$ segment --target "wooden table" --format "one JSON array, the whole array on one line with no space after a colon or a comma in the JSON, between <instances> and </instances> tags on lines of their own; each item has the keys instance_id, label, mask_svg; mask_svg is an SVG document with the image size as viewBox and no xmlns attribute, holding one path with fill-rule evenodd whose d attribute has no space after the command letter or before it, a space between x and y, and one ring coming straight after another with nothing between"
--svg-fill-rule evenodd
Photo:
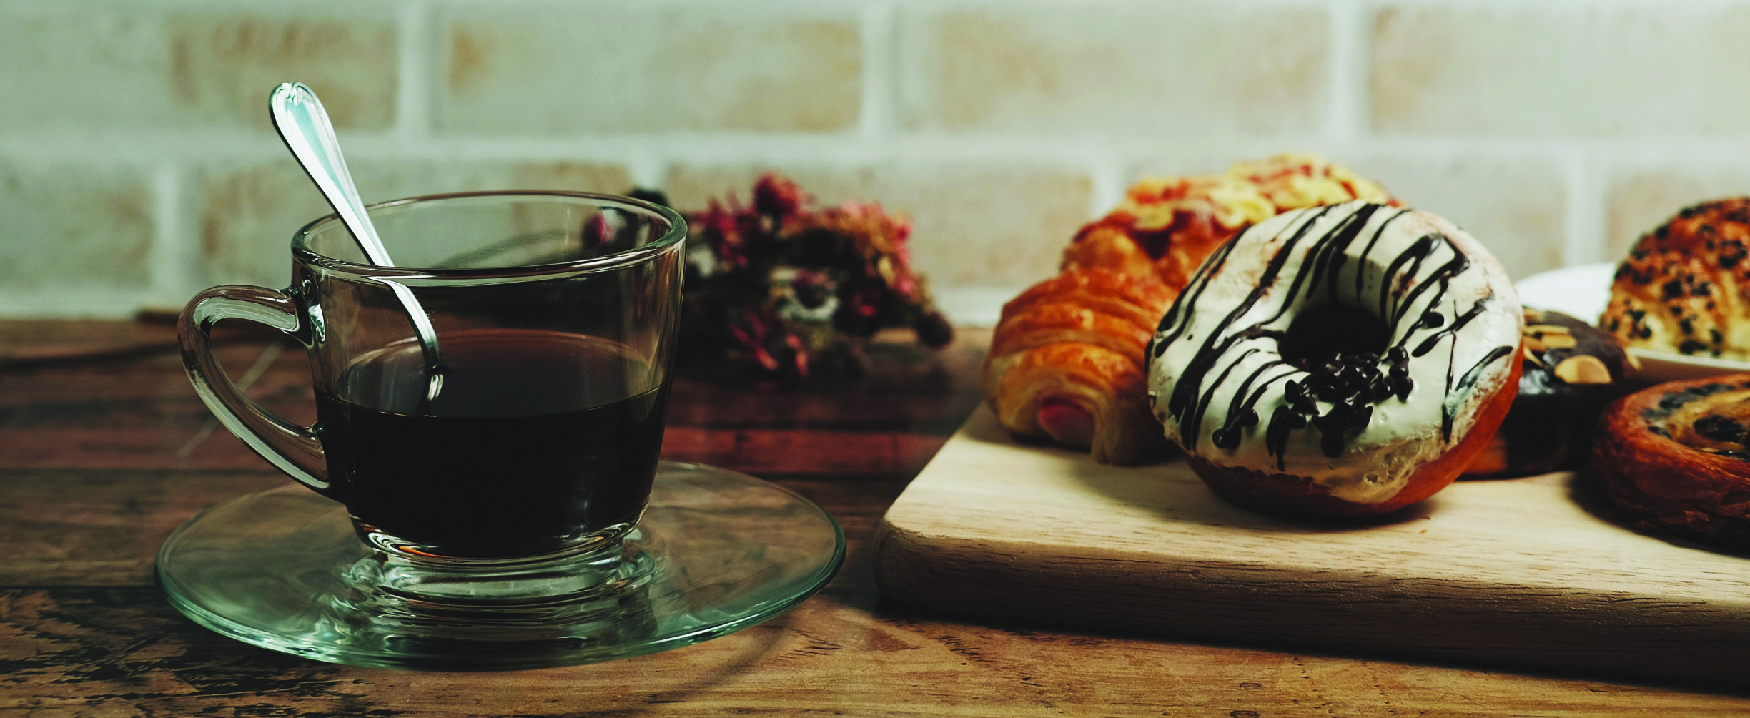
<instances>
[{"instance_id":1,"label":"wooden table","mask_svg":"<svg viewBox=\"0 0 1750 718\"><path fill-rule=\"evenodd\" d=\"M897 342L877 344L865 379L773 393L682 379L674 388L665 456L748 472L808 495L839 518L851 539L849 561L828 588L783 617L723 638L671 652L597 665L506 673L419 673L322 664L243 645L199 628L171 608L153 584L152 555L172 529L207 505L288 482L213 421L187 384L166 325L123 322L0 322L0 605L0 716L351 716L456 715L581 716L766 714L970 716L1589 715L1750 715L1750 698L1676 688L1599 682L1584 676L1536 676L1249 646L1190 644L1146 636L1088 634L943 619L883 601L871 575L869 535L886 508L979 402L978 367L989 333L964 329L955 345L934 354ZM303 352L274 341L241 337L222 348L222 358L260 403L306 422L313 414Z\"/></svg>"}]
</instances>

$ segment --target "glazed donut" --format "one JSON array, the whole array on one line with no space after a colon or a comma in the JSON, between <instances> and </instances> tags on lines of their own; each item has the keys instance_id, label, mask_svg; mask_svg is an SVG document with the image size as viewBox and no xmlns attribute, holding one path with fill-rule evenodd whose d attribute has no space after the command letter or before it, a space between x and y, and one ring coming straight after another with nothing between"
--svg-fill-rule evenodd
<instances>
[{"instance_id":1,"label":"glazed donut","mask_svg":"<svg viewBox=\"0 0 1750 718\"><path fill-rule=\"evenodd\" d=\"M1475 239L1439 216L1365 201L1288 212L1250 228L1209 257L1164 317L1148 349L1150 405L1197 475L1221 497L1242 506L1296 517L1340 517L1387 513L1425 498L1451 483L1488 443L1515 397L1520 370L1521 306L1504 269Z\"/></svg>"},{"instance_id":2,"label":"glazed donut","mask_svg":"<svg viewBox=\"0 0 1750 718\"><path fill-rule=\"evenodd\" d=\"M1750 553L1750 375L1739 374L1674 382L1647 388L1616 401L1606 413L1594 446L1593 463L1607 496L1619 511L1642 528L1707 542Z\"/></svg>"},{"instance_id":3,"label":"glazed donut","mask_svg":"<svg viewBox=\"0 0 1750 718\"><path fill-rule=\"evenodd\" d=\"M1488 448L1466 469L1463 478L1502 478L1527 476L1583 467L1590 461L1592 440L1606 407L1621 394L1626 371L1633 361L1615 339L1578 318L1557 312L1525 308L1521 375L1515 400Z\"/></svg>"}]
</instances>

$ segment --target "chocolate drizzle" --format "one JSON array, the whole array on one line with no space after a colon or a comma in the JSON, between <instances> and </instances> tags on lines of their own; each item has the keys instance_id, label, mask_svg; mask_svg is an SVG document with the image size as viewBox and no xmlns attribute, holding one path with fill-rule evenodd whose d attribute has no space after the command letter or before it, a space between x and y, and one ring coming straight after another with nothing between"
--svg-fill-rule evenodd
<instances>
[{"instance_id":1,"label":"chocolate drizzle","mask_svg":"<svg viewBox=\"0 0 1750 718\"><path fill-rule=\"evenodd\" d=\"M1484 302L1479 302L1463 313L1457 315L1455 319L1450 325L1442 326L1445 322L1443 316L1436 314L1431 314L1424 317L1423 326L1437 330L1420 343L1411 354L1412 357L1421 357L1432 351L1440 339L1454 335L1471 321L1484 312L1487 308L1487 297ZM1429 326L1428 317L1436 318L1440 321L1433 322L1433 326ZM1492 298L1493 292L1491 291L1488 298Z\"/></svg>"},{"instance_id":2,"label":"chocolate drizzle","mask_svg":"<svg viewBox=\"0 0 1750 718\"><path fill-rule=\"evenodd\" d=\"M1286 302L1266 320L1224 336L1218 332L1212 333L1204 340L1169 398L1168 412L1182 421L1181 444L1188 450L1194 450L1201 427L1200 417L1211 396L1197 396L1203 378L1217 362L1225 359L1233 345L1256 336L1253 332L1264 330L1264 325L1282 316L1287 310ZM1202 266L1187 290L1163 318L1161 347L1172 343L1189 327L1186 307L1191 306L1206 287L1211 276L1218 273L1237 241L1229 241ZM1322 207L1298 228L1281 249L1267 264L1257 287L1251 290L1246 298L1232 309L1219 325L1232 326L1261 299L1267 290L1273 286L1287 263L1294 245L1302 241L1315 220L1329 211L1330 207ZM1294 274L1290 296L1296 293L1308 274L1304 271ZM1185 422L1186 412L1194 408L1199 421L1192 423ZM1166 322L1181 319L1178 326L1169 329Z\"/></svg>"},{"instance_id":3,"label":"chocolate drizzle","mask_svg":"<svg viewBox=\"0 0 1750 718\"><path fill-rule=\"evenodd\" d=\"M1260 418L1254 407L1265 389L1274 381L1299 372L1296 368L1279 359L1261 364L1247 377L1235 393L1227 413L1228 422L1211 433L1212 444L1220 448L1233 449L1241 444L1243 431L1257 425ZM1271 370L1276 370L1277 374L1262 382L1258 382L1259 378ZM1248 348L1248 355L1259 350ZM1255 382L1259 384L1255 390L1251 388Z\"/></svg>"},{"instance_id":4,"label":"chocolate drizzle","mask_svg":"<svg viewBox=\"0 0 1750 718\"><path fill-rule=\"evenodd\" d=\"M1157 333L1153 340L1154 347L1147 359L1158 358L1170 344L1180 338L1189 326L1189 318L1185 315L1201 296L1208 283L1206 278L1221 271L1235 243L1231 241L1219 246L1204 263L1180 297L1171 305L1157 328ZM1149 367L1145 361L1145 371Z\"/></svg>"},{"instance_id":5,"label":"chocolate drizzle","mask_svg":"<svg viewBox=\"0 0 1750 718\"><path fill-rule=\"evenodd\" d=\"M1494 346L1469 366L1456 366L1458 334L1497 301L1492 291L1460 310L1455 297L1450 319L1435 307L1448 296L1453 280L1472 268L1469 260L1446 235L1433 231L1404 244L1381 242L1388 227L1411 210L1359 203L1303 211L1271 239L1280 242L1256 276L1256 283L1205 336L1193 333L1191 308L1201 299L1247 235L1226 244L1211 256L1163 318L1147 355L1151 364L1176 343L1195 342L1195 350L1176 377L1161 409L1177 421L1178 441L1188 452L1196 450L1207 412L1225 386L1237 381L1226 401L1225 419L1208 437L1215 447L1232 450L1242 445L1245 435L1262 429L1265 449L1283 471L1292 434L1309 427L1320 431L1320 451L1329 458L1342 456L1351 438L1371 425L1376 407L1389 402L1407 403L1415 389L1410 362L1449 346L1441 406L1443 440L1450 442L1456 413L1488 366L1512 354L1514 345ZM1387 345L1380 351L1350 351L1308 362L1285 360L1275 346L1285 333L1277 328L1290 312L1332 302L1358 306L1379 316L1387 325ZM1263 417L1259 404L1274 386L1281 386L1283 400ZM1314 226L1342 211L1330 230L1314 234ZM1261 306L1274 291L1280 294L1273 307ZM1304 257L1298 267L1289 267L1296 257Z\"/></svg>"},{"instance_id":6,"label":"chocolate drizzle","mask_svg":"<svg viewBox=\"0 0 1750 718\"><path fill-rule=\"evenodd\" d=\"M1453 387L1467 391L1474 386L1483 370L1496 361L1513 353L1515 346L1495 346L1475 363L1461 376L1455 384L1449 380L1449 390L1443 402L1442 440L1450 443L1452 439L1453 424L1456 412L1463 402L1465 394L1452 392Z\"/></svg>"}]
</instances>

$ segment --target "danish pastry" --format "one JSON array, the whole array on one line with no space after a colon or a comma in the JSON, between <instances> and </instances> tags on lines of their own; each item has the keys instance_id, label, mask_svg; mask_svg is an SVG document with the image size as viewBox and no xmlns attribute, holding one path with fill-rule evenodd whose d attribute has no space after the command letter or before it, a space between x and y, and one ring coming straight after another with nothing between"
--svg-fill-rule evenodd
<instances>
[{"instance_id":1,"label":"danish pastry","mask_svg":"<svg viewBox=\"0 0 1750 718\"><path fill-rule=\"evenodd\" d=\"M1593 450L1593 464L1609 499L1623 514L1643 528L1712 543L1740 551L1750 551L1750 375L1726 375L1663 384L1640 391L1616 401L1606 414Z\"/></svg>"},{"instance_id":2,"label":"danish pastry","mask_svg":"<svg viewBox=\"0 0 1750 718\"><path fill-rule=\"evenodd\" d=\"M1131 274L1152 270L1174 291L1180 290L1208 255L1247 227L1289 210L1356 200L1397 204L1379 185L1321 157L1307 154L1284 154L1262 160L1237 163L1220 175L1142 179L1129 188L1123 201L1106 216L1081 228L1063 254L1062 270L1105 265Z\"/></svg>"}]
</instances>

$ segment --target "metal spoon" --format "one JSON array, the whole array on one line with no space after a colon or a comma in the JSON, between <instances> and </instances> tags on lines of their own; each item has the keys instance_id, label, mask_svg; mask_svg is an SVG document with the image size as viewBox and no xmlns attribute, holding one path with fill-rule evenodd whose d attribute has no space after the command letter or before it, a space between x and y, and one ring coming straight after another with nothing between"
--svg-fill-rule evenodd
<instances>
[{"instance_id":1,"label":"metal spoon","mask_svg":"<svg viewBox=\"0 0 1750 718\"><path fill-rule=\"evenodd\" d=\"M281 83L270 95L270 113L274 124L285 143L349 230L370 262L381 267L394 266L365 210L343 158L332 124L316 94L302 83ZM442 359L434 326L409 287L391 280L379 280L397 297L408 315L421 349L428 379L425 401L435 400L443 384Z\"/></svg>"}]
</instances>

